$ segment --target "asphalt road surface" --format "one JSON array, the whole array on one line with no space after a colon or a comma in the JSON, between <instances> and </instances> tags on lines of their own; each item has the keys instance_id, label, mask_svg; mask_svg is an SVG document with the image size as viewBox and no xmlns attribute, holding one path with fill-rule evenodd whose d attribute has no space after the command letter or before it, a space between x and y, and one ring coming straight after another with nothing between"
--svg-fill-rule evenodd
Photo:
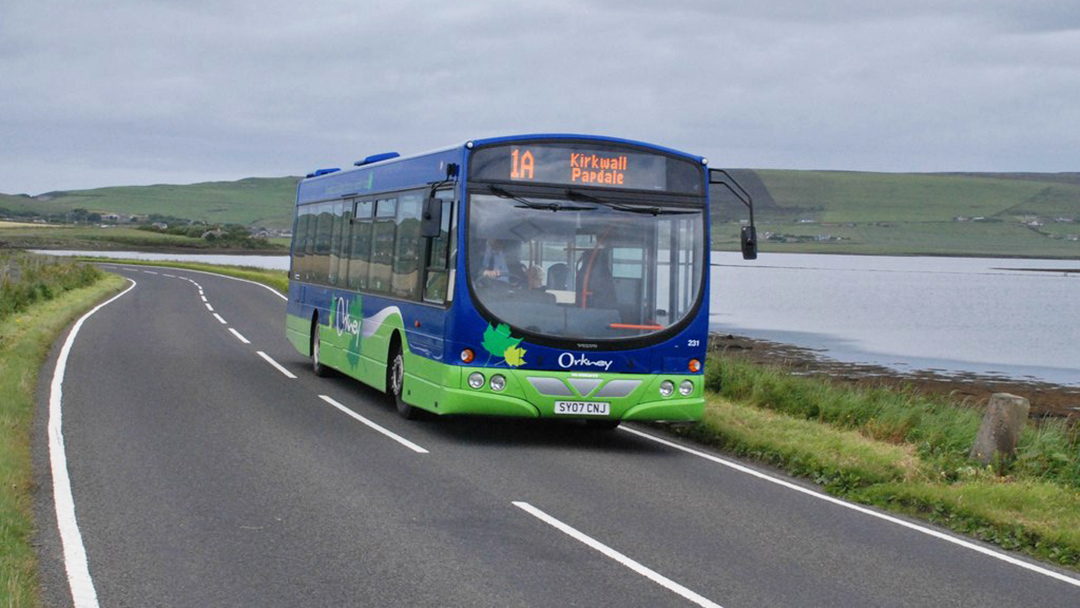
<instances>
[{"instance_id":1,"label":"asphalt road surface","mask_svg":"<svg viewBox=\"0 0 1080 608\"><path fill-rule=\"evenodd\" d=\"M213 275L173 269L111 266L138 285L85 320L71 346L62 383L63 470L68 474L76 519L63 524L62 491L54 491L48 423L51 379L61 350L58 344L42 375L34 433L38 535L44 604L119 606L1038 606L1080 606L1080 583L1072 575L972 542L965 546L948 533L844 506L775 473L684 445L643 426L598 433L572 424L482 419L401 420L378 393L346 378L316 378L284 337L285 301L262 286ZM69 533L62 543L60 526L76 526L85 555L82 578Z\"/></svg>"}]
</instances>

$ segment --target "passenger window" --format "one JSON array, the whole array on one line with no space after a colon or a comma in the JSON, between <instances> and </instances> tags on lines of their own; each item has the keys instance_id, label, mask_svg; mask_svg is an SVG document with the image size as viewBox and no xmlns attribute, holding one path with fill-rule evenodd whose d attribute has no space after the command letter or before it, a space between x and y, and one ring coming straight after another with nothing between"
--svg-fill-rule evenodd
<instances>
[{"instance_id":1,"label":"passenger window","mask_svg":"<svg viewBox=\"0 0 1080 608\"><path fill-rule=\"evenodd\" d=\"M392 269L394 254L394 246L397 226L394 213L390 213L386 210L396 210L397 203L396 199L381 199L376 202L375 220L373 224L372 241L372 252L369 270L368 290L389 294L391 290Z\"/></svg>"},{"instance_id":2,"label":"passenger window","mask_svg":"<svg viewBox=\"0 0 1080 608\"><path fill-rule=\"evenodd\" d=\"M405 194L399 199L397 209L397 229L394 253L394 264L392 282L392 294L398 297L409 299L418 299L419 291L419 259L421 242L420 235L420 225L423 203L423 194L419 192Z\"/></svg>"},{"instance_id":3,"label":"passenger window","mask_svg":"<svg viewBox=\"0 0 1080 608\"><path fill-rule=\"evenodd\" d=\"M367 289L372 239L372 214L374 207L374 201L361 201L356 204L355 213L355 219L352 226L347 283L348 287L354 289Z\"/></svg>"}]
</instances>

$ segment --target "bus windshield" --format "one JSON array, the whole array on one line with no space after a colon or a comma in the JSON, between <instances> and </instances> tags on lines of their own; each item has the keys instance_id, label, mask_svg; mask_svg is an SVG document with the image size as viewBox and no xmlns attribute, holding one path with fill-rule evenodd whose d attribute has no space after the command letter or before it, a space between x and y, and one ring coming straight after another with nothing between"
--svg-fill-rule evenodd
<instances>
[{"instance_id":1,"label":"bus windshield","mask_svg":"<svg viewBox=\"0 0 1080 608\"><path fill-rule=\"evenodd\" d=\"M638 338L662 331L687 318L699 299L704 269L705 208L661 204L647 198L611 202L583 194L566 193L557 198L517 197L493 187L494 194L473 194L469 200L467 260L473 295L493 323L500 323L541 336L575 341Z\"/></svg>"}]
</instances>

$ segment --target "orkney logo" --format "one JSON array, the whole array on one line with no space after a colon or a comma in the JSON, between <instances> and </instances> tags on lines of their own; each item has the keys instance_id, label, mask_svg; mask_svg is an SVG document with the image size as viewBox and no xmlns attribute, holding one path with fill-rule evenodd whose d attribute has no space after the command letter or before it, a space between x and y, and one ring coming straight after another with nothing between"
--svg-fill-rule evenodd
<instances>
[{"instance_id":1,"label":"orkney logo","mask_svg":"<svg viewBox=\"0 0 1080 608\"><path fill-rule=\"evenodd\" d=\"M574 355L573 353L565 352L558 357L558 363L563 369L579 366L603 368L604 371L607 371L613 362L605 360L596 360L590 359L583 353L580 355Z\"/></svg>"},{"instance_id":2,"label":"orkney logo","mask_svg":"<svg viewBox=\"0 0 1080 608\"><path fill-rule=\"evenodd\" d=\"M339 337L346 333L354 335L358 337L360 332L360 319L354 319L351 314L350 308L345 298L340 297L336 299L333 320L334 329Z\"/></svg>"}]
</instances>

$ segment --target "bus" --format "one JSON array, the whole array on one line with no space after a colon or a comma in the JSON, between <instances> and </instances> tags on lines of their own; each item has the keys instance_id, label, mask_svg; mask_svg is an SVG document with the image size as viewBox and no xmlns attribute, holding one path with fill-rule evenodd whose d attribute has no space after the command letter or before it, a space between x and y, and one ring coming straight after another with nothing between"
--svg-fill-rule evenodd
<instances>
[{"instance_id":1,"label":"bus","mask_svg":"<svg viewBox=\"0 0 1080 608\"><path fill-rule=\"evenodd\" d=\"M751 222L741 233L744 258L757 255L750 200L724 170L709 170L705 158L635 141L586 135L540 134L472 140L457 146L405 157L392 152L369 156L348 170L319 169L298 183L291 250L286 335L320 377L334 370L384 392L402 417L460 414L583 420L596 429L613 429L623 420L695 421L704 413L703 383L708 331L710 242L709 184L720 183L751 208Z\"/></svg>"}]
</instances>

